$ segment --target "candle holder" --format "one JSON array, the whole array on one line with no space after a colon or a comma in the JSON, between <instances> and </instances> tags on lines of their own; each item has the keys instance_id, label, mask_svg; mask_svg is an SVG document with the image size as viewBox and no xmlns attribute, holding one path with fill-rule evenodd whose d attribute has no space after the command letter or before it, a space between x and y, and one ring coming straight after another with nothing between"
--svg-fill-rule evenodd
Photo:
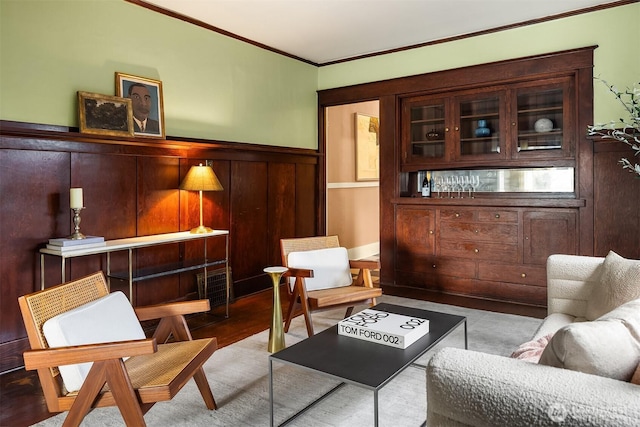
<instances>
[{"instance_id":1,"label":"candle holder","mask_svg":"<svg viewBox=\"0 0 640 427\"><path fill-rule=\"evenodd\" d=\"M72 208L74 215L73 217L74 231L69 237L70 239L75 240L85 239L85 235L83 235L80 231L80 225L81 221L80 212L85 207L82 207L78 208Z\"/></svg>"},{"instance_id":2,"label":"candle holder","mask_svg":"<svg viewBox=\"0 0 640 427\"><path fill-rule=\"evenodd\" d=\"M269 334L268 349L269 353L274 353L285 348L285 340L283 326L283 321L280 300L279 285L281 276L288 270L288 268L279 266L268 267L263 270L271 277L273 285L273 297L272 320L271 326Z\"/></svg>"}]
</instances>

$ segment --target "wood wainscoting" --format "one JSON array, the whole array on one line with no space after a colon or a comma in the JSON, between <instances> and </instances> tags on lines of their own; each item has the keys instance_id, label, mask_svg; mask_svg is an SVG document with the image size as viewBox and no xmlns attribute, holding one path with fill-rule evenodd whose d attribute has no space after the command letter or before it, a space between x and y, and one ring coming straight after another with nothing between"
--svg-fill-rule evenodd
<instances>
[{"instance_id":1,"label":"wood wainscoting","mask_svg":"<svg viewBox=\"0 0 640 427\"><path fill-rule=\"evenodd\" d=\"M174 138L163 140L86 135L69 128L2 121L0 125L0 184L2 201L0 219L0 276L2 292L0 319L2 326L0 341L0 373L22 365L22 351L27 348L26 336L17 303L18 296L32 292L40 287L40 263L38 251L50 238L70 235L72 227L69 205L69 187L83 187L85 208L80 216L82 233L113 239L190 230L199 224L198 192L178 191L179 184L191 166L209 161L225 190L220 192L204 192L204 225L230 230L229 253L235 297L246 295L271 287L270 279L263 273L263 267L280 264L279 238L317 235L324 232L319 205L321 190L318 185L318 152L314 150ZM134 287L136 306L192 298L197 295L196 271L136 283ZM181 261L203 251L184 244L173 244L136 251L133 268ZM66 279L72 279L107 267L105 256L89 256L66 261ZM47 257L44 284L51 286L61 281L60 259ZM207 251L210 259L224 257L224 240L208 239ZM126 265L127 251L111 256L112 271Z\"/></svg>"}]
</instances>

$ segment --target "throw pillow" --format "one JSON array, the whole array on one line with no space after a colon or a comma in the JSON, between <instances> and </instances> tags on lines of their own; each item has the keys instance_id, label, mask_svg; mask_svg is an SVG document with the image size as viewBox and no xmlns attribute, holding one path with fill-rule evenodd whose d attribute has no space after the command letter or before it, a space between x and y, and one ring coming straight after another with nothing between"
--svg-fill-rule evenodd
<instances>
[{"instance_id":1,"label":"throw pillow","mask_svg":"<svg viewBox=\"0 0 640 427\"><path fill-rule=\"evenodd\" d=\"M43 325L43 332L50 348L99 343L146 339L144 332L128 299L122 292L118 291L63 313L48 320ZM80 389L93 363L89 362L80 364L59 366L59 370L67 391L72 392Z\"/></svg>"},{"instance_id":2,"label":"throw pillow","mask_svg":"<svg viewBox=\"0 0 640 427\"><path fill-rule=\"evenodd\" d=\"M512 353L511 358L514 358L533 363L538 363L541 356L544 350L553 336L555 334L551 333L541 337L536 340L532 340L522 344Z\"/></svg>"},{"instance_id":3,"label":"throw pillow","mask_svg":"<svg viewBox=\"0 0 640 427\"><path fill-rule=\"evenodd\" d=\"M557 331L541 355L539 363L546 365L578 371L625 381L630 381L640 361L640 298L623 305L594 321L575 323L566 326Z\"/></svg>"},{"instance_id":4,"label":"throw pillow","mask_svg":"<svg viewBox=\"0 0 640 427\"><path fill-rule=\"evenodd\" d=\"M594 320L608 312L625 303L634 299L640 298L640 260L632 260L623 258L611 250L604 260L600 282L597 287L595 285L587 302L586 315L587 320Z\"/></svg>"}]
</instances>

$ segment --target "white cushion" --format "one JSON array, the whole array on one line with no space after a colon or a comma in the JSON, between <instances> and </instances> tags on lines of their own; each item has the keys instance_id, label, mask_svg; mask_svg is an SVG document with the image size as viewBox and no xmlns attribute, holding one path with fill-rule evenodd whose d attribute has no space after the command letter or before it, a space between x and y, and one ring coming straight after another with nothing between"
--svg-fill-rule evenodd
<instances>
[{"instance_id":1,"label":"white cushion","mask_svg":"<svg viewBox=\"0 0 640 427\"><path fill-rule=\"evenodd\" d=\"M623 305L594 321L575 323L562 328L556 332L542 354L539 364L569 369L591 374L627 381L631 379L640 361L640 299L636 299Z\"/></svg>"},{"instance_id":2,"label":"white cushion","mask_svg":"<svg viewBox=\"0 0 640 427\"><path fill-rule=\"evenodd\" d=\"M324 289L348 286L352 284L352 278L349 266L349 260L346 248L340 247L316 250L293 252L289 253L287 261L289 267L293 268L312 269L314 277L305 279L306 287L307 291ZM293 287L293 279L289 284Z\"/></svg>"},{"instance_id":3,"label":"white cushion","mask_svg":"<svg viewBox=\"0 0 640 427\"><path fill-rule=\"evenodd\" d=\"M123 293L118 291L49 319L43 324L43 332L50 348L99 343L144 339L146 338L143 330L128 299ZM60 366L59 370L66 388L68 392L76 391L80 389L93 363L89 362L80 364Z\"/></svg>"},{"instance_id":4,"label":"white cushion","mask_svg":"<svg viewBox=\"0 0 640 427\"><path fill-rule=\"evenodd\" d=\"M585 317L589 320L594 320L621 305L629 301L640 298L640 260L632 260L623 258L611 250L604 261L600 282L594 286L587 302Z\"/></svg>"}]
</instances>

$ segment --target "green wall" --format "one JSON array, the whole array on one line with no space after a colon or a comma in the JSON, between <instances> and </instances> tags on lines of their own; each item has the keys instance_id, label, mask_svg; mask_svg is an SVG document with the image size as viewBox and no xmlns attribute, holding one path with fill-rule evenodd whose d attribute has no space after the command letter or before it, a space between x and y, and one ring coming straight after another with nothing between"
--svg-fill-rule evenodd
<instances>
[{"instance_id":1,"label":"green wall","mask_svg":"<svg viewBox=\"0 0 640 427\"><path fill-rule=\"evenodd\" d=\"M640 2L542 23L460 40L344 63L319 68L318 88L325 89L455 68L472 65L583 47L599 45L594 54L594 76L599 76L620 88L629 87L640 81ZM594 97L594 117L597 122L607 122L623 113L622 109L603 85L596 83Z\"/></svg>"},{"instance_id":2,"label":"green wall","mask_svg":"<svg viewBox=\"0 0 640 427\"><path fill-rule=\"evenodd\" d=\"M163 84L166 128L167 135L310 148L317 147L317 67L285 57L120 0L0 0L0 119L69 126L78 126L76 95L78 90L115 95L115 71L161 80Z\"/></svg>"},{"instance_id":3,"label":"green wall","mask_svg":"<svg viewBox=\"0 0 640 427\"><path fill-rule=\"evenodd\" d=\"M639 81L640 3L633 4L481 36L319 68L276 54L120 0L0 0L0 119L77 127L76 90L115 94L115 71L162 80L164 86L166 135L306 148L317 148L316 90L374 81L562 50L595 45L595 73L621 88ZM618 116L621 109L602 85L595 85L595 120L602 123Z\"/></svg>"}]
</instances>

